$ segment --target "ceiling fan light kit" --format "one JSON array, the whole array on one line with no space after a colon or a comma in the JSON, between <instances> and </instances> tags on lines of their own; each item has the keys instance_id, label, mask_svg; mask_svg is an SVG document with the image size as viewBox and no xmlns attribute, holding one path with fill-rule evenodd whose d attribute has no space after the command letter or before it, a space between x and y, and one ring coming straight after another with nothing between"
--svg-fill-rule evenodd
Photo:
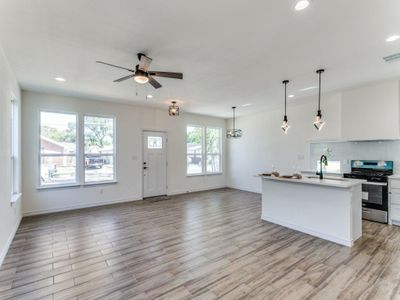
<instances>
[{"instance_id":1,"label":"ceiling fan light kit","mask_svg":"<svg viewBox=\"0 0 400 300\"><path fill-rule=\"evenodd\" d=\"M229 138L238 138L242 137L242 130L240 129L236 129L235 126L235 114L236 106L232 107L233 113L233 117L232 121L233 127L232 129L227 129L226 133L226 137Z\"/></svg>"},{"instance_id":2,"label":"ceiling fan light kit","mask_svg":"<svg viewBox=\"0 0 400 300\"><path fill-rule=\"evenodd\" d=\"M114 80L114 82L121 82L131 78L133 78L137 83L142 84L150 83L155 89L161 88L163 86L153 77L160 77L176 79L183 79L183 73L172 72L154 71L149 70L149 67L152 61L153 60L142 53L137 54L139 60L139 64L135 66L135 70L119 66L101 61L95 61L98 63L125 70L134 73Z\"/></svg>"}]
</instances>

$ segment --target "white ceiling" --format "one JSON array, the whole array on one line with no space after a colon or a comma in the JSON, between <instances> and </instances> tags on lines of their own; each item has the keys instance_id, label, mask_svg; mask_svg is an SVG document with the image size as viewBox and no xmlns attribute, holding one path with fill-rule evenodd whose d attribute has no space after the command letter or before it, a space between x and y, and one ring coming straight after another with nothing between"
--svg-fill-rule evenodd
<instances>
[{"instance_id":1,"label":"white ceiling","mask_svg":"<svg viewBox=\"0 0 400 300\"><path fill-rule=\"evenodd\" d=\"M400 51L400 40L390 44L384 40L393 33L400 34L400 0L314 0L308 9L298 12L293 9L293 0L221 0L215 1L161 0L143 1L121 0L71 0L67 1L51 0L1 0L0 5L0 42L23 89L53 92L103 100L113 100L153 106L166 106L166 99L178 98L184 111L227 117L231 115L230 106L250 103L254 105L237 110L239 115L283 104L282 79L290 79L289 91L297 96L292 101L317 92L314 90L300 93L299 89L317 85L315 70L320 67L327 68L323 81L325 92L386 78L400 77L400 63L386 64L381 58ZM97 64L96 59L127 67L134 67L137 62L136 53L142 51L153 58L152 70L184 72L184 81L159 78L164 87L156 91L150 85L138 86L131 80L120 83L112 83L114 79L129 74L124 71ZM66 78L66 83L60 83L53 79L58 76ZM154 99L145 100L147 93L154 94Z\"/></svg>"}]
</instances>

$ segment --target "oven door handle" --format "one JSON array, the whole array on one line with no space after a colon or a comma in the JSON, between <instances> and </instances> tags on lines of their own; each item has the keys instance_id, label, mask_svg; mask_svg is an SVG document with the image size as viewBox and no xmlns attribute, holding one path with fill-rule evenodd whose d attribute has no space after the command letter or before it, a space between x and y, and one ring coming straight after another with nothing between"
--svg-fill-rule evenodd
<instances>
[{"instance_id":1,"label":"oven door handle","mask_svg":"<svg viewBox=\"0 0 400 300\"><path fill-rule=\"evenodd\" d=\"M364 185L368 185L383 186L387 186L388 184L389 183L374 182L365 182L361 183Z\"/></svg>"}]
</instances>

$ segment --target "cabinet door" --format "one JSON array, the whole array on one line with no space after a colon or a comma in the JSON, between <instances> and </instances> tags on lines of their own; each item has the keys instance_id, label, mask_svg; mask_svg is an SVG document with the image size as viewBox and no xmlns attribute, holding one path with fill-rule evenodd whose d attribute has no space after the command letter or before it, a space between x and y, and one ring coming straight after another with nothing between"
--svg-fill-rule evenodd
<instances>
[{"instance_id":1,"label":"cabinet door","mask_svg":"<svg viewBox=\"0 0 400 300\"><path fill-rule=\"evenodd\" d=\"M342 103L342 134L345 139L352 140L366 140L387 139L398 138L400 129L399 114L399 80L393 80L356 89L347 90L343 92Z\"/></svg>"},{"instance_id":2,"label":"cabinet door","mask_svg":"<svg viewBox=\"0 0 400 300\"><path fill-rule=\"evenodd\" d=\"M392 204L391 207L391 220L395 221L400 222L400 205Z\"/></svg>"}]
</instances>

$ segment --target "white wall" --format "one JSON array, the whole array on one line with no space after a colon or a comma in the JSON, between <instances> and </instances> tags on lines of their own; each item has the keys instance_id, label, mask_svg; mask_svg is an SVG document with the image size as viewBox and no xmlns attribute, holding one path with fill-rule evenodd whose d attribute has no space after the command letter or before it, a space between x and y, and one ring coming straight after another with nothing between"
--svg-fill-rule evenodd
<instances>
[{"instance_id":1,"label":"white wall","mask_svg":"<svg viewBox=\"0 0 400 300\"><path fill-rule=\"evenodd\" d=\"M222 132L225 132L225 119L183 113L178 117L172 117L168 116L167 110L163 110L90 100L24 91L22 95L22 121L23 197L23 210L25 215L36 214L75 208L99 205L106 203L128 201L142 199L142 129L168 131L168 194L174 194L223 187L227 186L225 173L221 175L186 177L186 124L222 127ZM57 110L75 112L82 114L87 113L116 116L117 144L117 184L45 190L38 190L38 134L38 118L40 109ZM225 143L223 143L223 150L225 153ZM225 172L225 161L222 166Z\"/></svg>"},{"instance_id":2,"label":"white wall","mask_svg":"<svg viewBox=\"0 0 400 300\"><path fill-rule=\"evenodd\" d=\"M10 68L1 48L0 49L0 160L1 164L0 171L0 266L6 254L6 253L21 219L21 205L20 201L11 205L11 178L10 174L11 170L11 163L10 159L11 151L11 121L10 107L12 95L15 96L17 101L20 102L20 90L17 82Z\"/></svg>"}]
</instances>

